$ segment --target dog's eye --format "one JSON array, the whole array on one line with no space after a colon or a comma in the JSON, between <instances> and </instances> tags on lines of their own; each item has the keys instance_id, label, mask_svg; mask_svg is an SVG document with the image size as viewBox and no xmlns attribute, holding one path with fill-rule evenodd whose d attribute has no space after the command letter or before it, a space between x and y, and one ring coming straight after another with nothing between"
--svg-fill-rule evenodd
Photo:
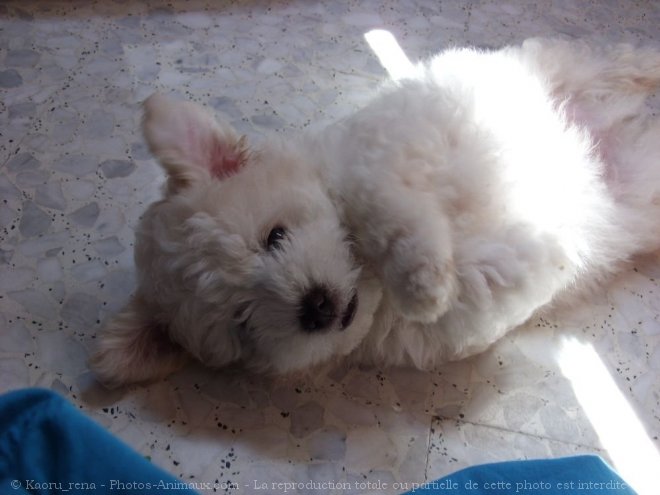
<instances>
[{"instance_id":1,"label":"dog's eye","mask_svg":"<svg viewBox=\"0 0 660 495\"><path fill-rule=\"evenodd\" d=\"M269 251L275 249L280 249L280 242L286 237L286 232L284 228L277 226L272 229L269 234L266 243L266 247Z\"/></svg>"}]
</instances>

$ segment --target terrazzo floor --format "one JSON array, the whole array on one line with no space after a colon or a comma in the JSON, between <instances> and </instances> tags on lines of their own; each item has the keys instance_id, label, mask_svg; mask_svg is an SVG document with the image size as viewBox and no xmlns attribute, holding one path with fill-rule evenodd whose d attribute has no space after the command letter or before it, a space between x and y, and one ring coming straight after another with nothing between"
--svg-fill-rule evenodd
<instances>
[{"instance_id":1,"label":"terrazzo floor","mask_svg":"<svg viewBox=\"0 0 660 495\"><path fill-rule=\"evenodd\" d=\"M299 483L287 493L398 493L466 466L491 461L596 453L606 458L642 493L660 493L660 374L660 256L643 258L590 300L536 319L480 356L427 373L410 370L338 369L321 376L284 380L219 373L192 366L157 384L112 391L99 387L85 364L99 327L123 305L134 286L132 255L133 227L146 205L158 197L163 178L139 135L140 102L156 90L196 100L225 115L239 131L257 140L269 132L286 133L321 127L358 107L387 75L363 37L372 28L388 29L413 61L454 43L493 47L539 35L588 36L596 39L660 44L660 3L647 1L390 1L140 2L136 1L0 2L0 392L33 385L60 392L156 464L187 481L216 483L217 492L284 493L278 482Z\"/></svg>"}]
</instances>

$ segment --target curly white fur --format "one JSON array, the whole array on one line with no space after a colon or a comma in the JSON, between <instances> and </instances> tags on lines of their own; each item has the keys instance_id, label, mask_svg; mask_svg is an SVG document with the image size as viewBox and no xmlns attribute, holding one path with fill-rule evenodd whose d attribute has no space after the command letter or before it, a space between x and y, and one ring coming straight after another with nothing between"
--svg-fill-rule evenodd
<instances>
[{"instance_id":1,"label":"curly white fur","mask_svg":"<svg viewBox=\"0 0 660 495\"><path fill-rule=\"evenodd\" d=\"M197 106L155 95L145 103L144 133L152 151L169 174L166 196L147 210L137 232L136 257L139 279L137 292L126 311L107 327L92 363L101 379L113 385L160 376L180 365L169 340L202 362L218 367L237 362L259 369L287 373L343 356L362 362L429 367L478 353L557 298L582 285L601 280L635 254L660 247L660 121L644 114L644 100L660 82L660 52L623 45L594 49L583 43L532 39L521 46L488 52L466 49L449 50L416 67L412 75L385 88L363 110L317 134L251 149L228 127ZM330 305L327 314L310 325L307 316L310 295L317 294L314 305Z\"/></svg>"}]
</instances>

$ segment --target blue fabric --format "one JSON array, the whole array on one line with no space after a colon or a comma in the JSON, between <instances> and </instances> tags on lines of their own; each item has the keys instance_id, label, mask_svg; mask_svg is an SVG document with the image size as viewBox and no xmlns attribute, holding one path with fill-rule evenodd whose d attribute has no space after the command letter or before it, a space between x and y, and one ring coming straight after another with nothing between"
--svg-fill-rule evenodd
<instances>
[{"instance_id":1,"label":"blue fabric","mask_svg":"<svg viewBox=\"0 0 660 495\"><path fill-rule=\"evenodd\" d=\"M513 461L475 466L457 472L407 493L418 495L424 494L463 495L572 495L635 495L634 491L599 457L591 455L544 460Z\"/></svg>"},{"instance_id":2,"label":"blue fabric","mask_svg":"<svg viewBox=\"0 0 660 495\"><path fill-rule=\"evenodd\" d=\"M133 494L142 493L192 495L197 493L175 478L158 468L82 414L64 399L49 390L27 389L0 396L0 495L83 493ZM551 460L517 461L483 465L465 469L409 492L409 494L478 495L634 495L633 490L597 456L578 456Z\"/></svg>"},{"instance_id":3,"label":"blue fabric","mask_svg":"<svg viewBox=\"0 0 660 495\"><path fill-rule=\"evenodd\" d=\"M106 492L114 494L163 493L185 495L198 494L183 483L157 467L82 414L72 405L52 391L36 389L25 389L0 396L0 494L5 495L78 493L93 494Z\"/></svg>"}]
</instances>

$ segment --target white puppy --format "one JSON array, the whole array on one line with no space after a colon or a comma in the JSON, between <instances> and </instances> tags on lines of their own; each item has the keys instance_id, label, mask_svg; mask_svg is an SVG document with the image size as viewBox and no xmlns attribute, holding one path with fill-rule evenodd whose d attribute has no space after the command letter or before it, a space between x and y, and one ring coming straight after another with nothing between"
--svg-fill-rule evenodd
<instances>
[{"instance_id":1,"label":"white puppy","mask_svg":"<svg viewBox=\"0 0 660 495\"><path fill-rule=\"evenodd\" d=\"M448 50L415 69L410 77L389 85L361 111L318 134L285 141L273 141L253 150L227 126L198 106L154 95L145 102L144 133L150 148L168 174L166 197L148 208L136 233L137 291L125 310L106 327L91 363L102 381L113 385L162 377L178 367L188 355L216 368L237 362L259 370L281 373L303 369L344 355L368 363L430 367L477 353L569 290L604 278L634 254L660 247L660 121L644 115L645 99L660 81L660 51L622 46L598 49L564 41L530 40L521 46L490 52L467 49Z\"/></svg>"}]
</instances>

